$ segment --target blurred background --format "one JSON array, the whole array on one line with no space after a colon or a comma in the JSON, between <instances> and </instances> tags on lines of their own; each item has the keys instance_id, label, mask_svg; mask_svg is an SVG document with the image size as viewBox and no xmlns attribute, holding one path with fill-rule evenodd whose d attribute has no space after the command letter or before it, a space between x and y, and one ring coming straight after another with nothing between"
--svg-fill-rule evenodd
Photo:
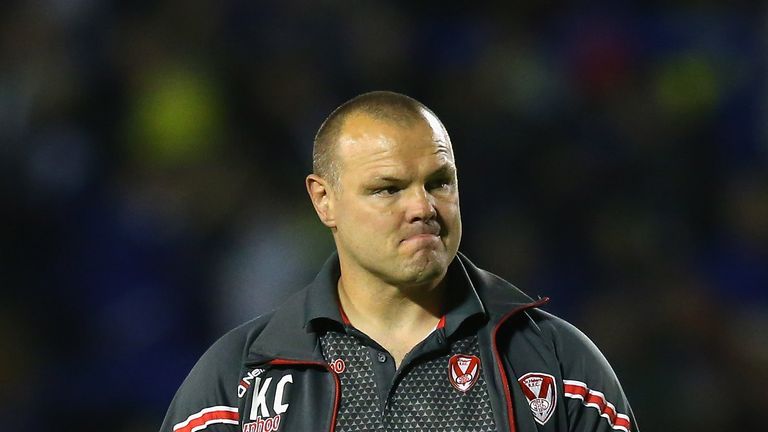
<instances>
[{"instance_id":1,"label":"blurred background","mask_svg":"<svg viewBox=\"0 0 768 432\"><path fill-rule=\"evenodd\" d=\"M617 370L644 431L760 430L768 404L768 94L765 84L768 14L754 1L591 2L589 7L554 1L491 2L464 8L448 2L292 0L152 1L39 0L1 2L0 11L0 431L30 431L39 429L137 431L156 430L177 387L201 353L227 329L269 310L309 282L332 248L331 237L317 220L305 193L302 179L310 171L312 138L319 124L334 107L358 93L376 89L398 90L421 100L439 115L451 133L459 166L465 236L461 247L477 264L503 276L533 296L551 296L549 310L571 321L594 339Z\"/></svg>"}]
</instances>

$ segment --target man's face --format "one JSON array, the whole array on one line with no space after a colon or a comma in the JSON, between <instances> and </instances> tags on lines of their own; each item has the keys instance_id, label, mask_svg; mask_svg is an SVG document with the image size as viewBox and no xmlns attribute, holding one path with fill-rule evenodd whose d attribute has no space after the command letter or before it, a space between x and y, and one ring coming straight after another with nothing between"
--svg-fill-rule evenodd
<instances>
[{"instance_id":1,"label":"man's face","mask_svg":"<svg viewBox=\"0 0 768 432\"><path fill-rule=\"evenodd\" d=\"M339 182L332 195L335 224L333 231L341 262L343 272L367 273L389 284L401 287L435 285L442 279L457 251L461 236L460 208L455 163L449 139L438 120L428 112L424 112L424 117L407 126L374 119L365 115L354 115L346 121L340 135L337 151L340 169Z\"/></svg>"}]
</instances>

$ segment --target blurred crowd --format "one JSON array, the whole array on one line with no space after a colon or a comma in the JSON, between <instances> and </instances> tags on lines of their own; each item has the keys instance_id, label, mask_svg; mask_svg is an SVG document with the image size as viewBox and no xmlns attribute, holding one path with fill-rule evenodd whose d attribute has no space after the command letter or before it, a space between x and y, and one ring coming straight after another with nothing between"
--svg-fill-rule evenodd
<instances>
[{"instance_id":1,"label":"blurred crowd","mask_svg":"<svg viewBox=\"0 0 768 432\"><path fill-rule=\"evenodd\" d=\"M448 127L457 156L465 233L461 248L477 264L507 278L529 294L553 298L547 309L573 322L595 340L619 374L642 429L648 431L758 430L768 406L768 101L765 83L768 14L754 1L591 2L589 8L566 2L490 2L470 7L451 2L270 0L180 1L11 0L0 5L0 431L29 431L42 429L135 431L156 430L176 389L203 350L227 329L269 310L309 282L334 245L307 200L302 180L311 168L312 137L324 117L339 103L366 90L387 89L407 93L431 107Z\"/></svg>"}]
</instances>

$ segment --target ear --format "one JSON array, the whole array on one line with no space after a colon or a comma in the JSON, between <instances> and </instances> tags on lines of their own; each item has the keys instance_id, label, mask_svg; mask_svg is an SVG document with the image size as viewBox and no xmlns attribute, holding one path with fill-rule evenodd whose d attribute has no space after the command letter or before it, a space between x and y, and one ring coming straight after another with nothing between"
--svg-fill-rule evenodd
<instances>
[{"instance_id":1,"label":"ear","mask_svg":"<svg viewBox=\"0 0 768 432\"><path fill-rule=\"evenodd\" d=\"M335 228L336 224L335 221L333 201L333 190L325 179L315 174L311 174L306 177L305 183L308 193L317 214L323 224L330 228Z\"/></svg>"}]
</instances>

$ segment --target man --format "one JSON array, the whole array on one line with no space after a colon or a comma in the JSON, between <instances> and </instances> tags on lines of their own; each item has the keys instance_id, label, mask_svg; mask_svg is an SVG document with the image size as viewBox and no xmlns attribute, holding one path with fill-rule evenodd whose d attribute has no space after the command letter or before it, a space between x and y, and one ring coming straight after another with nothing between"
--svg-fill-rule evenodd
<instances>
[{"instance_id":1,"label":"man","mask_svg":"<svg viewBox=\"0 0 768 432\"><path fill-rule=\"evenodd\" d=\"M633 415L617 379L601 353L582 333L564 321L538 309L546 300L534 301L502 279L474 266L458 249L462 231L456 166L449 136L434 112L407 96L389 92L372 92L355 97L335 110L321 126L314 141L314 172L305 179L308 193L321 222L331 230L337 249L312 283L272 313L258 318L226 334L205 353L175 396L161 430L187 432L200 430L258 432L281 431L580 431L637 431Z\"/></svg>"}]
</instances>

